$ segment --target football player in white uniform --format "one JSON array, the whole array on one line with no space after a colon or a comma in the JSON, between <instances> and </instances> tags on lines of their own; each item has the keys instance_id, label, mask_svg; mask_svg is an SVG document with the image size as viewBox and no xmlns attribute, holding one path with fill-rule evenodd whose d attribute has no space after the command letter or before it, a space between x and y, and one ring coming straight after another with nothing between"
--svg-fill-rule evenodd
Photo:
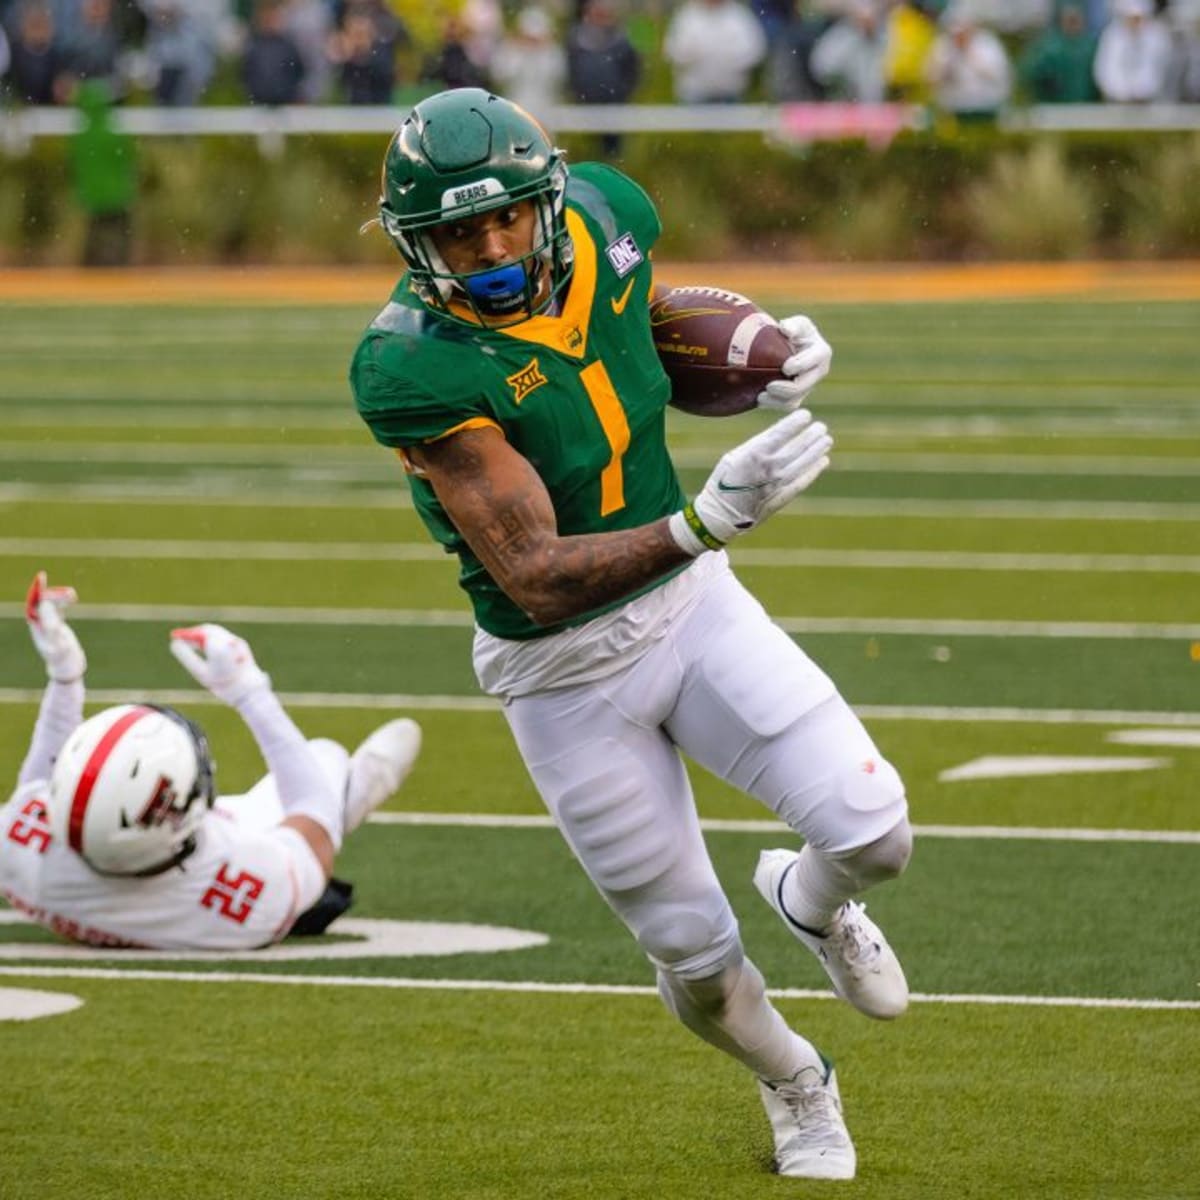
<instances>
[{"instance_id":1,"label":"football player in white uniform","mask_svg":"<svg viewBox=\"0 0 1200 1200\"><path fill-rule=\"evenodd\" d=\"M293 929L316 932L348 904L347 885L328 895L333 863L344 837L401 785L420 751L420 728L408 718L391 721L372 733L352 755L331 739L307 740L286 713L245 640L216 624L173 630L170 650L199 683L239 712L263 753L269 773L243 796L217 797L210 749L200 727L172 708L148 703L119 705L82 721L86 656L62 612L76 597L72 588L50 587L40 572L29 591L25 616L50 678L15 793L0 811L0 895L35 921L72 940L92 945L180 950L241 950L278 942Z\"/></svg>"}]
</instances>

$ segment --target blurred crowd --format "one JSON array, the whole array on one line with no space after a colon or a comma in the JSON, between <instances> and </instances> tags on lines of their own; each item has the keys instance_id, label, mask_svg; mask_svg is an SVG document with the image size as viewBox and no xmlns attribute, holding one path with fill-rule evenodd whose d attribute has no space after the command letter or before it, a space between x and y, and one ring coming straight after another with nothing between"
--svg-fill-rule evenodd
<instances>
[{"instance_id":1,"label":"blurred crowd","mask_svg":"<svg viewBox=\"0 0 1200 1200\"><path fill-rule=\"evenodd\" d=\"M1200 0L676 0L466 0L440 7L411 0L0 0L0 95L6 104L71 104L82 80L103 85L114 99L177 106L207 103L380 105L407 102L443 87L488 85L536 113L560 103L601 104L672 98L682 103L897 100L929 103L964 118L992 115L1009 103L1200 102Z\"/></svg>"}]
</instances>

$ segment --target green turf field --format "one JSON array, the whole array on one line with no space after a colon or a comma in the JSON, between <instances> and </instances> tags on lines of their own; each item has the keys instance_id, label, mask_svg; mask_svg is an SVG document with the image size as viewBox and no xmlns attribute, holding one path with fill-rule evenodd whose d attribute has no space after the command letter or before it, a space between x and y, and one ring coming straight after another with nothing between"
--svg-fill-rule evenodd
<instances>
[{"instance_id":1,"label":"green turf field","mask_svg":"<svg viewBox=\"0 0 1200 1200\"><path fill-rule=\"evenodd\" d=\"M352 925L335 937L230 961L103 957L64 946L0 908L0 986L73 993L83 1006L33 1022L1 1022L0 1198L125 1197L601 1198L843 1196L850 1200L1170 1200L1200 1196L1200 936L1196 931L1200 841L1200 303L823 304L813 312L836 349L835 370L812 403L836 434L834 466L803 500L735 548L734 564L775 615L833 674L905 777L920 837L908 874L868 898L905 964L916 1001L896 1025L875 1025L827 996L820 967L789 938L749 883L758 850L787 841L752 802L696 771L697 798L747 945L791 1021L836 1060L860 1169L854 1184L809 1184L770 1176L770 1135L751 1080L661 1011L649 968L545 823L497 708L476 692L469 664L470 622L452 564L423 537L395 457L373 446L352 412L344 379L348 355L371 307L0 307L0 768L14 778L32 725L42 677L18 603L36 568L80 590L74 623L89 651L92 707L147 694L195 709L216 746L222 790L238 792L260 772L254 745L234 714L208 702L165 650L170 627L207 617L246 633L303 728L352 743L390 715L414 714L426 729L425 752L403 793L346 845L338 873L356 882L355 919L513 927L548 939L515 951L403 955ZM761 422L672 417L672 436L686 486L698 487L718 455Z\"/></svg>"}]
</instances>

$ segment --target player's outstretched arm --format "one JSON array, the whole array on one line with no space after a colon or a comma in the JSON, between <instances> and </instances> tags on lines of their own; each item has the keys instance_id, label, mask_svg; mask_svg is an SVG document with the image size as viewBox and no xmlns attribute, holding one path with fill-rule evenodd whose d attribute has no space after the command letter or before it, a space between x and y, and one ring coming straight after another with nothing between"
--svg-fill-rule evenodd
<instances>
[{"instance_id":1,"label":"player's outstretched arm","mask_svg":"<svg viewBox=\"0 0 1200 1200\"><path fill-rule=\"evenodd\" d=\"M36 779L47 779L54 761L71 733L82 719L87 660L78 638L65 619L64 612L76 599L74 588L48 585L46 571L38 571L28 589L25 606L25 618L34 645L45 666L49 682L42 700L29 749L18 776L19 786Z\"/></svg>"},{"instance_id":2,"label":"player's outstretched arm","mask_svg":"<svg viewBox=\"0 0 1200 1200\"><path fill-rule=\"evenodd\" d=\"M815 387L830 371L833 353L832 348L809 317L804 315L795 315L779 321L779 327L788 340L792 353L781 365L782 379L769 382L758 397L758 407L783 412L792 412L801 406Z\"/></svg>"},{"instance_id":3,"label":"player's outstretched arm","mask_svg":"<svg viewBox=\"0 0 1200 1200\"><path fill-rule=\"evenodd\" d=\"M827 464L831 441L825 428L804 411L789 415L724 456L702 493L682 512L630 530L560 537L551 500L536 470L492 428L472 429L408 451L413 464L424 472L450 517L499 586L535 621L544 626L575 617L623 597L708 549L716 549L760 523L811 483Z\"/></svg>"},{"instance_id":4,"label":"player's outstretched arm","mask_svg":"<svg viewBox=\"0 0 1200 1200\"><path fill-rule=\"evenodd\" d=\"M298 830L311 847L328 878L343 835L344 813L343 798L322 768L311 745L286 712L272 688L270 677L258 664L247 641L220 625L209 623L171 631L170 652L193 677L219 699L235 708L250 730L275 781L286 824Z\"/></svg>"}]
</instances>

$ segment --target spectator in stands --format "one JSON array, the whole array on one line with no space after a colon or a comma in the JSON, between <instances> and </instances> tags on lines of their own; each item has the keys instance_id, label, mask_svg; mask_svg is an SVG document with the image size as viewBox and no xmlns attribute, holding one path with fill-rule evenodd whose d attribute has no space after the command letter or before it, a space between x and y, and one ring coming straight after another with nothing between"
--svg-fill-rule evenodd
<instances>
[{"instance_id":1,"label":"spectator in stands","mask_svg":"<svg viewBox=\"0 0 1200 1200\"><path fill-rule=\"evenodd\" d=\"M761 24L742 0L685 0L670 18L664 38L663 53L674 69L674 87L676 98L684 104L741 102L746 98L753 69L766 57L767 43Z\"/></svg>"},{"instance_id":2,"label":"spectator in stands","mask_svg":"<svg viewBox=\"0 0 1200 1200\"><path fill-rule=\"evenodd\" d=\"M1173 51L1168 77L1167 95L1172 101L1188 103L1200 103L1200 3L1196 3L1189 9L1183 6L1172 14L1172 23L1174 27Z\"/></svg>"},{"instance_id":3,"label":"spectator in stands","mask_svg":"<svg viewBox=\"0 0 1200 1200\"><path fill-rule=\"evenodd\" d=\"M776 39L784 35L796 10L796 6L793 0L749 0L751 9L762 27L770 45L774 44Z\"/></svg>"},{"instance_id":4,"label":"spectator in stands","mask_svg":"<svg viewBox=\"0 0 1200 1200\"><path fill-rule=\"evenodd\" d=\"M396 83L396 42L378 19L378 14L370 8L361 6L347 11L341 29L331 40L330 57L337 65L341 92L345 103L352 105L384 105L390 103Z\"/></svg>"},{"instance_id":5,"label":"spectator in stands","mask_svg":"<svg viewBox=\"0 0 1200 1200\"><path fill-rule=\"evenodd\" d=\"M488 82L483 72L470 56L466 44L469 32L461 17L450 15L444 23L441 42L436 53L427 57L421 69L421 78L423 82L435 83L446 89L465 87L488 87Z\"/></svg>"},{"instance_id":6,"label":"spectator in stands","mask_svg":"<svg viewBox=\"0 0 1200 1200\"><path fill-rule=\"evenodd\" d=\"M937 36L937 22L921 3L891 2L886 20L887 44L884 67L887 92L890 98L901 101L924 102L929 94L926 68L928 57Z\"/></svg>"},{"instance_id":7,"label":"spectator in stands","mask_svg":"<svg viewBox=\"0 0 1200 1200\"><path fill-rule=\"evenodd\" d=\"M813 75L830 93L842 98L858 102L879 103L885 99L884 65L886 50L886 30L875 0L851 0L847 15L832 25L817 41L812 50L810 69Z\"/></svg>"},{"instance_id":8,"label":"spectator in stands","mask_svg":"<svg viewBox=\"0 0 1200 1200\"><path fill-rule=\"evenodd\" d=\"M641 57L625 32L616 3L612 0L585 0L578 20L568 32L566 43L569 87L573 99L580 104L627 103L641 80Z\"/></svg>"},{"instance_id":9,"label":"spectator in stands","mask_svg":"<svg viewBox=\"0 0 1200 1200\"><path fill-rule=\"evenodd\" d=\"M217 47L214 28L205 14L187 0L141 0L147 19L147 33L144 47L157 103L168 106L187 106L197 104L209 85L217 65Z\"/></svg>"},{"instance_id":10,"label":"spectator in stands","mask_svg":"<svg viewBox=\"0 0 1200 1200\"><path fill-rule=\"evenodd\" d=\"M615 0L584 0L578 21L568 31L566 42L568 83L572 99L577 103L593 105L628 103L641 79L641 57L626 33ZM601 151L606 158L615 158L620 154L621 142L619 133L607 132L601 136Z\"/></svg>"},{"instance_id":11,"label":"spectator in stands","mask_svg":"<svg viewBox=\"0 0 1200 1200\"><path fill-rule=\"evenodd\" d=\"M1100 99L1093 75L1097 38L1088 31L1083 3L1067 0L1060 5L1054 25L1031 42L1020 59L1019 74L1031 100L1037 103L1090 103Z\"/></svg>"},{"instance_id":12,"label":"spectator in stands","mask_svg":"<svg viewBox=\"0 0 1200 1200\"><path fill-rule=\"evenodd\" d=\"M76 200L86 215L88 223L82 265L89 267L118 267L129 265L132 248L132 216L138 185L135 138L112 128L111 115L112 95L105 80L83 80L78 87L75 100L83 118L83 125L69 142L69 160L72 189Z\"/></svg>"},{"instance_id":13,"label":"spectator in stands","mask_svg":"<svg viewBox=\"0 0 1200 1200\"><path fill-rule=\"evenodd\" d=\"M1004 35L1025 36L1045 30L1053 22L1056 5L1055 0L969 0L971 15L981 24Z\"/></svg>"},{"instance_id":14,"label":"spectator in stands","mask_svg":"<svg viewBox=\"0 0 1200 1200\"><path fill-rule=\"evenodd\" d=\"M24 0L17 12L11 39L8 90L16 100L29 105L50 105L63 102L69 90L69 78L66 74L66 58L56 41L53 14L45 0Z\"/></svg>"},{"instance_id":15,"label":"spectator in stands","mask_svg":"<svg viewBox=\"0 0 1200 1200\"><path fill-rule=\"evenodd\" d=\"M499 0L462 0L459 11L463 32L463 45L467 55L484 78L489 78L493 54L504 35L504 11Z\"/></svg>"},{"instance_id":16,"label":"spectator in stands","mask_svg":"<svg viewBox=\"0 0 1200 1200\"><path fill-rule=\"evenodd\" d=\"M500 41L491 59L491 76L496 86L504 95L544 122L548 121L547 112L560 102L567 75L567 57L564 48L557 38L552 20L543 8L531 5L521 9L517 15L514 34Z\"/></svg>"},{"instance_id":17,"label":"spectator in stands","mask_svg":"<svg viewBox=\"0 0 1200 1200\"><path fill-rule=\"evenodd\" d=\"M106 85L110 97L115 97L119 91L119 66L122 49L119 31L115 19L113 0L81 0L73 34L63 39L67 70L74 79L100 81Z\"/></svg>"},{"instance_id":18,"label":"spectator in stands","mask_svg":"<svg viewBox=\"0 0 1200 1200\"><path fill-rule=\"evenodd\" d=\"M300 52L304 73L298 100L303 103L318 103L326 99L329 94L334 67L327 53L330 38L333 31L333 11L327 0L291 0L286 9L285 30Z\"/></svg>"},{"instance_id":19,"label":"spectator in stands","mask_svg":"<svg viewBox=\"0 0 1200 1200\"><path fill-rule=\"evenodd\" d=\"M0 24L0 98L4 93L3 81L11 62L11 54L10 47L6 33L2 24Z\"/></svg>"},{"instance_id":20,"label":"spectator in stands","mask_svg":"<svg viewBox=\"0 0 1200 1200\"><path fill-rule=\"evenodd\" d=\"M301 51L286 31L287 0L257 0L250 34L247 40L242 61L242 78L250 103L273 106L296 104L299 100L304 73Z\"/></svg>"},{"instance_id":21,"label":"spectator in stands","mask_svg":"<svg viewBox=\"0 0 1200 1200\"><path fill-rule=\"evenodd\" d=\"M824 98L827 89L812 73L811 57L817 41L833 26L835 19L824 12L824 4L810 0L796 4L788 21L774 34L768 34L769 48L764 74L764 88L768 99L774 102L807 102Z\"/></svg>"},{"instance_id":22,"label":"spectator in stands","mask_svg":"<svg viewBox=\"0 0 1200 1200\"><path fill-rule=\"evenodd\" d=\"M942 16L941 29L930 51L926 71L936 105L944 112L964 121L991 120L1007 101L1011 90L1011 69L1003 45L994 33L977 24L966 5L955 4Z\"/></svg>"},{"instance_id":23,"label":"spectator in stands","mask_svg":"<svg viewBox=\"0 0 1200 1200\"><path fill-rule=\"evenodd\" d=\"M1172 51L1170 34L1165 24L1156 18L1151 0L1114 0L1112 19L1100 34L1094 66L1095 80L1104 99L1111 102L1146 103L1162 98L1165 94Z\"/></svg>"}]
</instances>

